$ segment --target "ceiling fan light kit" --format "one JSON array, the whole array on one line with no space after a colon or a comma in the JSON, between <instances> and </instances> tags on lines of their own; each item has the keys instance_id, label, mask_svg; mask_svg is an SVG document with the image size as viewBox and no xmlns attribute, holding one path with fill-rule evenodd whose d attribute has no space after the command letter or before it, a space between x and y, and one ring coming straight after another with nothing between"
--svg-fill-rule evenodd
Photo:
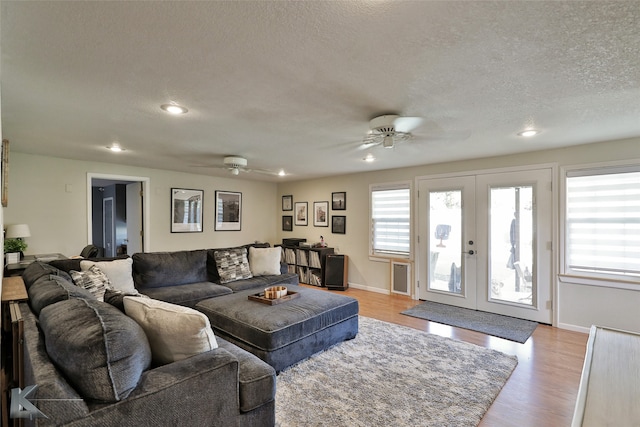
<instances>
[{"instance_id":1,"label":"ceiling fan light kit","mask_svg":"<svg viewBox=\"0 0 640 427\"><path fill-rule=\"evenodd\" d=\"M364 138L363 143L367 145L373 145L380 144L385 148L394 148L395 143L407 141L412 138L411 131L416 128L422 123L423 119L419 117L401 117L397 115L382 115L371 120L369 124L370 130Z\"/></svg>"}]
</instances>

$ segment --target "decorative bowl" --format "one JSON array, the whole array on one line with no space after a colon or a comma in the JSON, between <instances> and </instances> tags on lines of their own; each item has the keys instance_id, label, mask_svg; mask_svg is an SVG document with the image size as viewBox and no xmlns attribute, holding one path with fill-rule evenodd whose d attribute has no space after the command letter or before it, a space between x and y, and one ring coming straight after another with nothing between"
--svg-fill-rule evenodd
<instances>
[{"instance_id":1,"label":"decorative bowl","mask_svg":"<svg viewBox=\"0 0 640 427\"><path fill-rule=\"evenodd\" d=\"M287 295L287 288L284 286L271 286L273 287L265 288L264 294L265 298L270 299L275 299L280 298Z\"/></svg>"}]
</instances>

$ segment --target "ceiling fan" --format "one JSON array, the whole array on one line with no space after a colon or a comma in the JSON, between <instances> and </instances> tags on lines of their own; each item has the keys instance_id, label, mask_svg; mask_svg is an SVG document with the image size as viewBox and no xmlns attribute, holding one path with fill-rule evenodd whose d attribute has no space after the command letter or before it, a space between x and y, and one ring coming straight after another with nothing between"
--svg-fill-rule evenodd
<instances>
[{"instance_id":1,"label":"ceiling fan","mask_svg":"<svg viewBox=\"0 0 640 427\"><path fill-rule=\"evenodd\" d=\"M240 172L253 172L270 175L284 175L284 171L279 172L275 172L267 170L259 169L251 169L247 167L248 163L247 159L239 156L226 156L223 160L224 166L220 167L230 171L232 175L239 175Z\"/></svg>"},{"instance_id":2,"label":"ceiling fan","mask_svg":"<svg viewBox=\"0 0 640 427\"><path fill-rule=\"evenodd\" d=\"M363 139L363 148L368 148L375 145L380 145L385 148L394 148L396 143L406 142L413 137L411 132L420 126L423 122L423 118L417 117L403 117L396 115L382 115L372 119L369 124L370 129Z\"/></svg>"}]
</instances>

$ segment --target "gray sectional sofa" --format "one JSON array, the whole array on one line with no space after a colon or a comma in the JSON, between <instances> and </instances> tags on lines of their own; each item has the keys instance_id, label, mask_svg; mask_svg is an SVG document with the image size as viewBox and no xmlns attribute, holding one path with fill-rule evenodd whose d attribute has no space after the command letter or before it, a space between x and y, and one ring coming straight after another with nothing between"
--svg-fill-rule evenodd
<instances>
[{"instance_id":1,"label":"gray sectional sofa","mask_svg":"<svg viewBox=\"0 0 640 427\"><path fill-rule=\"evenodd\" d=\"M254 276L247 268L246 252L259 253L250 247L264 249L269 244L253 244L232 248L135 254L131 257L87 260L73 259L32 263L22 275L29 295L29 303L20 303L24 321L24 386L34 385L38 387L29 397L46 417L28 420L28 425L115 426L127 425L270 426L275 424L275 392L277 372L333 344L356 336L358 328L358 305L356 299L297 286L299 276L287 272L286 264L274 259L276 249L270 249L269 268ZM177 328L178 338L190 340L189 331L183 333L181 316L194 315L215 333L215 345L177 360L157 359L158 333L145 323L160 312L164 329ZM283 285L303 295L298 299L271 307L249 300L247 296L273 285ZM79 273L89 265L99 267L118 289L107 289L101 302L91 293L95 291L93 281L88 287ZM171 306L170 312L159 311L146 313L142 320L127 309L131 306L146 306L150 303ZM196 328L197 343L201 337L201 330Z\"/></svg>"}]
</instances>

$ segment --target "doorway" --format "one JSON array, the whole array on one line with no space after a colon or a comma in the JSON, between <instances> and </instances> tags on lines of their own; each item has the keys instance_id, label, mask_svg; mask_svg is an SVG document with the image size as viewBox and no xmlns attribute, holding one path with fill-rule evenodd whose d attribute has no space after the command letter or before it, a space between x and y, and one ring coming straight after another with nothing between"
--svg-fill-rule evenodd
<instances>
[{"instance_id":1,"label":"doorway","mask_svg":"<svg viewBox=\"0 0 640 427\"><path fill-rule=\"evenodd\" d=\"M149 198L144 195L148 194L149 178L115 175L95 174L87 173L88 201L88 243L100 247L100 255L109 257L121 255L131 255L137 252L143 252L148 250L149 240L144 231L145 225L149 223L148 212Z\"/></svg>"},{"instance_id":2,"label":"doorway","mask_svg":"<svg viewBox=\"0 0 640 427\"><path fill-rule=\"evenodd\" d=\"M421 299L521 318L544 323L552 323L552 258L551 253L552 231L552 168L521 171L510 171L451 177L418 179L418 272L417 295Z\"/></svg>"}]
</instances>

